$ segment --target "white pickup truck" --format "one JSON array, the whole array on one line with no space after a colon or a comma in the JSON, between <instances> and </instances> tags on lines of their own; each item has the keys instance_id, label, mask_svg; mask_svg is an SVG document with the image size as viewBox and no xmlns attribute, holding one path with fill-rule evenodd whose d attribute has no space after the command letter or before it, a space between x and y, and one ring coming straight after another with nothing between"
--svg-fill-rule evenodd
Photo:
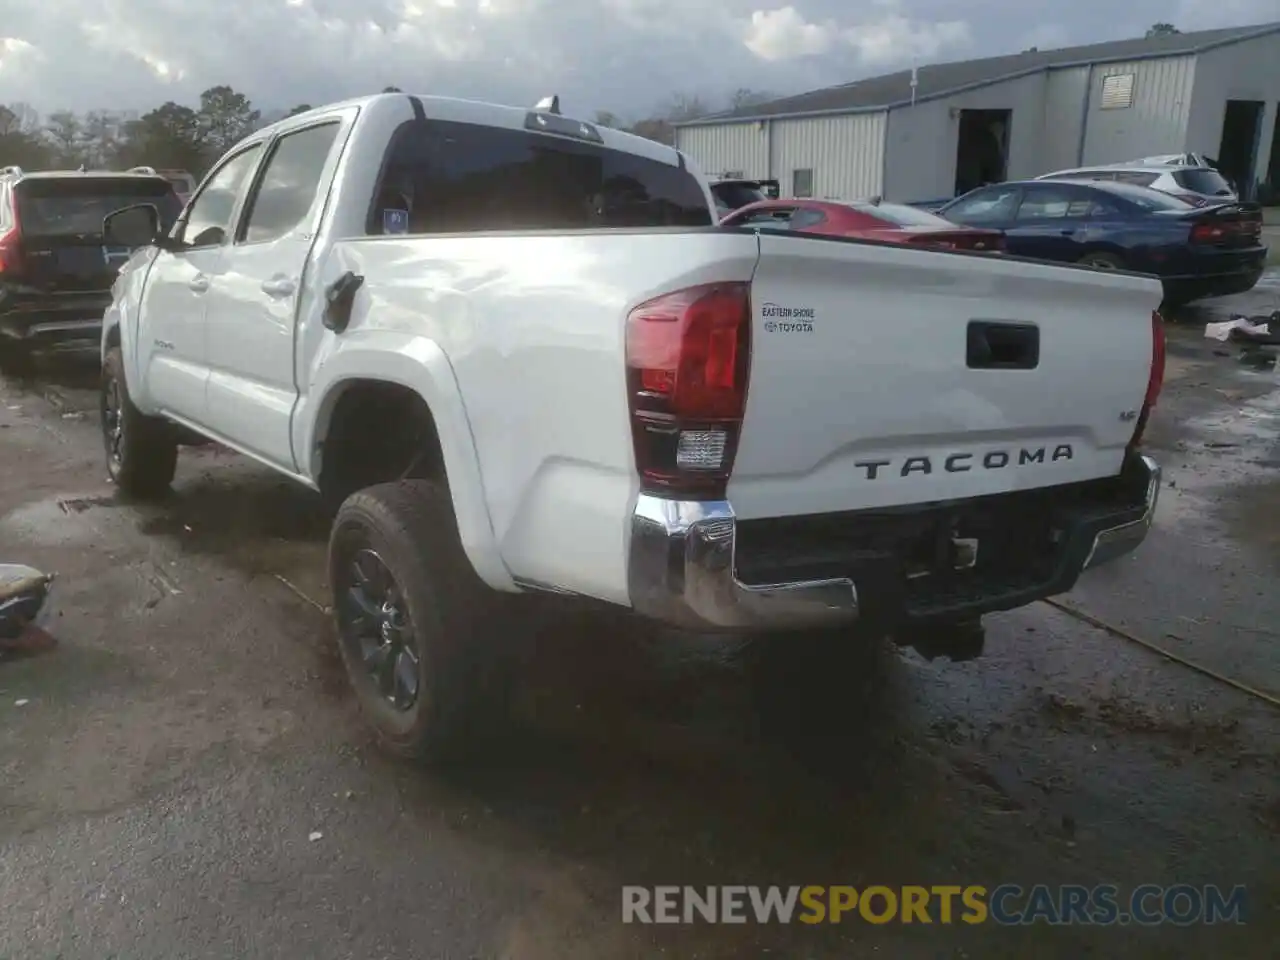
<instances>
[{"instance_id":1,"label":"white pickup truck","mask_svg":"<svg viewBox=\"0 0 1280 960\"><path fill-rule=\"evenodd\" d=\"M162 236L153 207L133 206L107 217L109 241L138 248L119 276L103 330L102 427L111 476L125 496L161 496L172 483L179 446L212 439L282 472L336 504L328 560L341 649L360 701L387 746L403 754L439 758L466 741L495 691L517 594L544 591L607 602L689 630L779 631L858 622L896 635L935 634L1070 588L1082 570L1134 549L1151 525L1160 469L1137 448L1164 369L1157 280L985 254L936 252L851 240L715 227L708 183L677 150L558 113L392 93L317 109L276 123L241 142L210 171L172 231Z\"/></svg>"}]
</instances>

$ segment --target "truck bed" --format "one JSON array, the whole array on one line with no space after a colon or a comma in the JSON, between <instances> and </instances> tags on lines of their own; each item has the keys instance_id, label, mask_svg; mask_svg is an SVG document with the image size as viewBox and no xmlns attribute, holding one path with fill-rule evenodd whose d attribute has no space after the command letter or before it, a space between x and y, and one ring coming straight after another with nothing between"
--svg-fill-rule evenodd
<instances>
[{"instance_id":1,"label":"truck bed","mask_svg":"<svg viewBox=\"0 0 1280 960\"><path fill-rule=\"evenodd\" d=\"M321 270L325 286L348 269L367 278L341 346L348 351L375 334L392 335L408 357L433 344L447 357L474 444L487 511L505 563L518 580L628 604L626 522L640 493L625 365L627 316L639 303L702 283L750 283L750 366L739 448L725 497L739 519L814 516L969 498L1118 475L1143 400L1151 359L1151 313L1160 301L1160 284L1150 279L978 254L935 252L843 239L764 235L745 230L671 228L345 240L337 243ZM314 382L315 374L299 370L299 382ZM316 323L303 336L323 335Z\"/></svg>"}]
</instances>

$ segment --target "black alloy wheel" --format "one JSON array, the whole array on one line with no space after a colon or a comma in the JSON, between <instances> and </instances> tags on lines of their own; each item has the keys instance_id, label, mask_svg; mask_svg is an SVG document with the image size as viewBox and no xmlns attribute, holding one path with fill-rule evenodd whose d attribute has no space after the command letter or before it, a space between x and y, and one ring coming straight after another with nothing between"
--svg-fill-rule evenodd
<instances>
[{"instance_id":1,"label":"black alloy wheel","mask_svg":"<svg viewBox=\"0 0 1280 960\"><path fill-rule=\"evenodd\" d=\"M420 649L402 588L380 555L366 544L357 546L338 568L335 598L339 632L350 662L363 665L366 680L391 709L401 713L411 710L417 703L419 692Z\"/></svg>"}]
</instances>

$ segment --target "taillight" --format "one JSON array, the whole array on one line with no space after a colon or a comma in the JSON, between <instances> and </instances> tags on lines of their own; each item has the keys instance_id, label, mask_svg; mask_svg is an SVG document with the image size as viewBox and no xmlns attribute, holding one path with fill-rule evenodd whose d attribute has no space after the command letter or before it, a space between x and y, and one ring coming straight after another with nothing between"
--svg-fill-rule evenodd
<instances>
[{"instance_id":1,"label":"taillight","mask_svg":"<svg viewBox=\"0 0 1280 960\"><path fill-rule=\"evenodd\" d=\"M1229 232L1225 224L1209 223L1197 223L1192 226L1190 237L1191 241L1197 243L1215 243L1225 239Z\"/></svg>"},{"instance_id":2,"label":"taillight","mask_svg":"<svg viewBox=\"0 0 1280 960\"><path fill-rule=\"evenodd\" d=\"M1152 327L1152 355L1148 382L1143 404L1130 445L1134 450L1140 446L1151 412L1155 406L1162 388L1165 370L1166 352L1164 321L1159 311L1153 311L1151 319Z\"/></svg>"},{"instance_id":3,"label":"taillight","mask_svg":"<svg viewBox=\"0 0 1280 960\"><path fill-rule=\"evenodd\" d=\"M22 260L20 245L20 227L16 202L11 189L9 193L11 209L12 226L5 232L0 234L0 276L13 276L21 272Z\"/></svg>"},{"instance_id":4,"label":"taillight","mask_svg":"<svg viewBox=\"0 0 1280 960\"><path fill-rule=\"evenodd\" d=\"M749 368L751 313L748 283L726 282L683 289L640 304L628 314L626 328L627 387L637 468L646 492L674 495L689 494L707 498L722 497L731 472L744 412Z\"/></svg>"},{"instance_id":5,"label":"taillight","mask_svg":"<svg viewBox=\"0 0 1280 960\"><path fill-rule=\"evenodd\" d=\"M21 259L19 248L19 234L16 227L0 235L0 276L11 276L18 273Z\"/></svg>"}]
</instances>

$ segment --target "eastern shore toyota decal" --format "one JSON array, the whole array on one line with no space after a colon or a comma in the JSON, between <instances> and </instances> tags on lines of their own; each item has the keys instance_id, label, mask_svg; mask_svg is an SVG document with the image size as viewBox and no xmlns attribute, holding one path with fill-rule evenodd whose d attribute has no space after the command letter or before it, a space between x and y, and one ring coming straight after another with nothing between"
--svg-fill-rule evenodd
<instances>
[{"instance_id":1,"label":"eastern shore toyota decal","mask_svg":"<svg viewBox=\"0 0 1280 960\"><path fill-rule=\"evenodd\" d=\"M796 307L784 306L766 301L762 306L761 312L764 319L764 330L769 333L814 333L815 309L810 307Z\"/></svg>"}]
</instances>

